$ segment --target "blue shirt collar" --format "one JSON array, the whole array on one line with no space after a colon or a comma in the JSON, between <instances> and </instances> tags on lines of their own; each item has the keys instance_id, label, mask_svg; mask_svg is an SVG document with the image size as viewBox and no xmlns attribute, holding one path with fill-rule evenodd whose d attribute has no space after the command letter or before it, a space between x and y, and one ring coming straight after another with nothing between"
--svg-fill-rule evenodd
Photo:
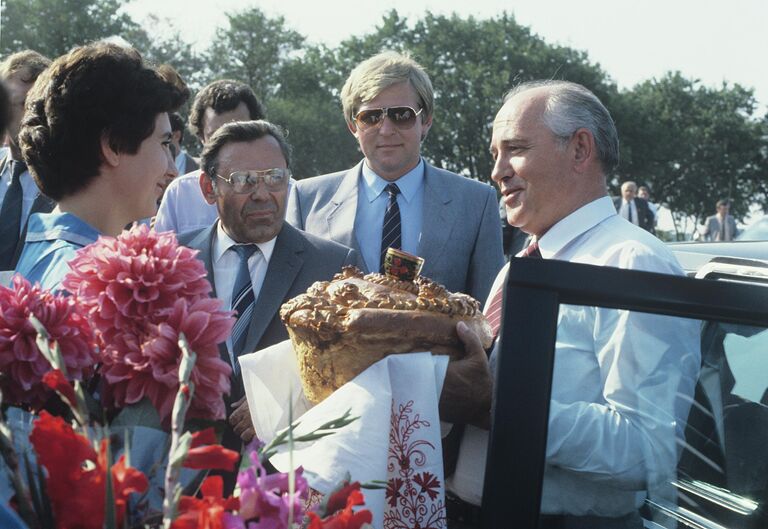
<instances>
[{"instance_id":1,"label":"blue shirt collar","mask_svg":"<svg viewBox=\"0 0 768 529\"><path fill-rule=\"evenodd\" d=\"M74 244L85 246L96 241L100 237L100 232L76 216L70 213L49 213L45 214L37 214L30 216L26 237L27 242L43 241L61 239Z\"/></svg>"},{"instance_id":2,"label":"blue shirt collar","mask_svg":"<svg viewBox=\"0 0 768 529\"><path fill-rule=\"evenodd\" d=\"M395 182L399 188L402 196L409 204L424 181L424 160L420 158L419 163L410 171L396 180ZM377 175L373 170L368 167L367 163L363 162L362 167L362 178L363 188L368 202L372 202L378 198L390 182Z\"/></svg>"}]
</instances>

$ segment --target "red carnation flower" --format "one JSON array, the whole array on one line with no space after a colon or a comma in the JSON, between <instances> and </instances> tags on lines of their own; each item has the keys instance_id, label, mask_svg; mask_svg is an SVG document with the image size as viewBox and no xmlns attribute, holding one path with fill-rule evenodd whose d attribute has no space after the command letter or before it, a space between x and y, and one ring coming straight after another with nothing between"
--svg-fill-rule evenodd
<instances>
[{"instance_id":1,"label":"red carnation flower","mask_svg":"<svg viewBox=\"0 0 768 529\"><path fill-rule=\"evenodd\" d=\"M78 297L90 313L97 329L104 334L105 341L110 341L113 333L142 326L146 318L156 321L157 315L171 309L177 299L184 298L191 301L208 295L212 289L207 280L205 266L194 256L198 253L178 244L172 231L158 233L142 224L124 232L116 238L103 236L96 242L78 251L76 256L69 264L71 270L63 280L63 287Z\"/></svg>"},{"instance_id":2,"label":"red carnation flower","mask_svg":"<svg viewBox=\"0 0 768 529\"><path fill-rule=\"evenodd\" d=\"M27 317L32 314L43 324L51 339L59 343L68 379L84 381L90 375L97 360L97 350L94 332L84 313L73 298L44 290L37 284L33 286L24 278L17 275L13 279L11 288L0 286L0 372L6 375L0 382L5 400L12 404L26 404L36 409L42 407L52 391L42 383L42 378L51 368L50 363L42 356L36 344L37 333Z\"/></svg>"}]
</instances>

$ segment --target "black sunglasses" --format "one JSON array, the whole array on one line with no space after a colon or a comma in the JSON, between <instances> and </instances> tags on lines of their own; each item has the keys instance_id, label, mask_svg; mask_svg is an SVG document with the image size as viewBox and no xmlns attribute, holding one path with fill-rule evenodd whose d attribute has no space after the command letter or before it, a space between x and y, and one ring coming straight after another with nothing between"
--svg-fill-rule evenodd
<instances>
[{"instance_id":1,"label":"black sunglasses","mask_svg":"<svg viewBox=\"0 0 768 529\"><path fill-rule=\"evenodd\" d=\"M396 127L402 130L406 130L413 127L416 121L417 116L421 114L423 108L416 110L408 106L399 106L395 107L373 108L362 110L353 118L358 127L363 130L381 125L385 115L389 118Z\"/></svg>"}]
</instances>

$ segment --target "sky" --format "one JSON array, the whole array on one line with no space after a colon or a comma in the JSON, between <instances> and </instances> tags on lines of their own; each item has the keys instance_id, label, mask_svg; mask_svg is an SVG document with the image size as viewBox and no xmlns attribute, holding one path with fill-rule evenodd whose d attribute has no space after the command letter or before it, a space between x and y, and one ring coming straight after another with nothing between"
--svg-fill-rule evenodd
<instances>
[{"instance_id":1,"label":"sky","mask_svg":"<svg viewBox=\"0 0 768 529\"><path fill-rule=\"evenodd\" d=\"M124 9L138 22L142 22L150 13L169 20L186 40L203 49L210 43L216 27L227 24L224 13L258 7L270 16L284 15L288 26L307 37L310 42L334 45L355 32L365 34L374 29L386 11L394 7L401 16L413 20L421 18L425 12L489 18L498 15L502 8L549 43L569 46L587 52L592 62L597 62L621 88L628 88L641 81L662 76L669 71L680 70L685 77L699 79L704 85L718 87L724 82L735 83L754 89L762 114L768 110L768 0L583 0L579 2L555 0L390 0L386 3L363 0L260 0L218 0L214 2L201 0L132 0Z\"/></svg>"}]
</instances>

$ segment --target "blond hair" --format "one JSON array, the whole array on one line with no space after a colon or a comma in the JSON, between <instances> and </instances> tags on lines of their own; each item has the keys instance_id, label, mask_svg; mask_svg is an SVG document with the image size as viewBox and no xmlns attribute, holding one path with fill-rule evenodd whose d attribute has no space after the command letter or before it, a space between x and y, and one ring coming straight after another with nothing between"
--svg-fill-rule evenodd
<instances>
[{"instance_id":1,"label":"blond hair","mask_svg":"<svg viewBox=\"0 0 768 529\"><path fill-rule=\"evenodd\" d=\"M352 123L355 115L361 105L373 99L385 89L393 85L404 82L409 82L418 96L420 107L423 108L422 122L432 116L434 105L434 98L432 84L427 74L422 67L408 55L392 51L385 51L365 60L352 70L341 91L341 100L345 119L348 123Z\"/></svg>"}]
</instances>

